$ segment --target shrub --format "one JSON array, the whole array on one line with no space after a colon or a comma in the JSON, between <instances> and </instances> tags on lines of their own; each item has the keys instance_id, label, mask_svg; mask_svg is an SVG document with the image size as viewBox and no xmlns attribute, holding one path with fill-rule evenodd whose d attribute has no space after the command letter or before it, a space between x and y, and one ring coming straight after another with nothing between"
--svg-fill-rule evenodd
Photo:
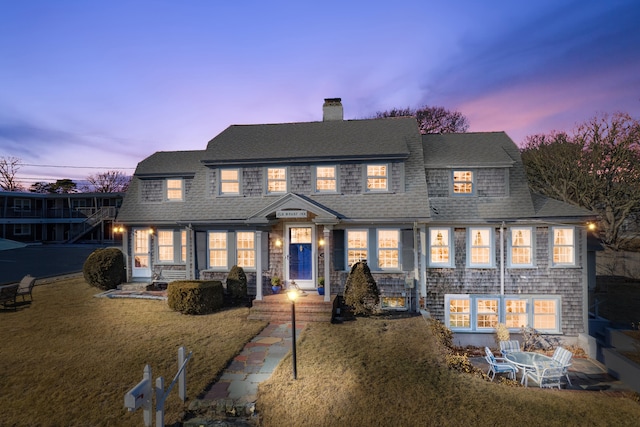
<instances>
[{"instance_id":1,"label":"shrub","mask_svg":"<svg viewBox=\"0 0 640 427\"><path fill-rule=\"evenodd\" d=\"M369 315L374 312L379 302L379 290L367 264L364 260L353 265L347 279L344 292L345 300L345 304L353 308L353 313L357 315Z\"/></svg>"},{"instance_id":2,"label":"shrub","mask_svg":"<svg viewBox=\"0 0 640 427\"><path fill-rule=\"evenodd\" d=\"M453 332L442 322L433 318L429 318L427 323L433 335L440 344L447 349L452 350L453 348Z\"/></svg>"},{"instance_id":3,"label":"shrub","mask_svg":"<svg viewBox=\"0 0 640 427\"><path fill-rule=\"evenodd\" d=\"M510 334L509 330L506 325L507 324L502 323L498 323L496 327L495 337L494 338L497 345L498 343L498 346L501 341L509 341L510 339Z\"/></svg>"},{"instance_id":4,"label":"shrub","mask_svg":"<svg viewBox=\"0 0 640 427\"><path fill-rule=\"evenodd\" d=\"M168 284L168 304L171 309L186 314L190 314L194 315L210 313L223 307L224 301L222 281L176 281Z\"/></svg>"},{"instance_id":5,"label":"shrub","mask_svg":"<svg viewBox=\"0 0 640 427\"><path fill-rule=\"evenodd\" d=\"M243 268L236 265L234 265L231 269L227 277L226 283L227 287L227 291L231 298L236 300L239 299L243 299L247 297L247 278Z\"/></svg>"},{"instance_id":6,"label":"shrub","mask_svg":"<svg viewBox=\"0 0 640 427\"><path fill-rule=\"evenodd\" d=\"M125 265L124 255L118 248L106 248L104 249L97 249L88 256L83 266L83 272L84 278L88 284L103 290L115 289L120 284L126 280Z\"/></svg>"}]
</instances>

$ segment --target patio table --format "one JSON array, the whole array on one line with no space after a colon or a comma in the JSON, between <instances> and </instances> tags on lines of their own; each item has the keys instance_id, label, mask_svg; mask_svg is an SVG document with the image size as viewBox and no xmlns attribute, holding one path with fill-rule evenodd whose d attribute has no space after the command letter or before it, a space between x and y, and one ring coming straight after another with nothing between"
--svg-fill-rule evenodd
<instances>
[{"instance_id":1,"label":"patio table","mask_svg":"<svg viewBox=\"0 0 640 427\"><path fill-rule=\"evenodd\" d=\"M528 371L532 371L536 369L535 364L547 364L554 365L557 363L550 357L539 353L531 352L513 352L506 355L505 358L508 362L516 366L522 373L521 384L525 385L526 375Z\"/></svg>"}]
</instances>

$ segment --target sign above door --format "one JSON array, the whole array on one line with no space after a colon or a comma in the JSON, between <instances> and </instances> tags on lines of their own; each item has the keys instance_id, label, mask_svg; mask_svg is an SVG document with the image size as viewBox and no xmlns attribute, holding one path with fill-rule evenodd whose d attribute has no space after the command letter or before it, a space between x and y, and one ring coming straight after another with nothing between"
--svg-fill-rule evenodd
<instances>
[{"instance_id":1,"label":"sign above door","mask_svg":"<svg viewBox=\"0 0 640 427\"><path fill-rule=\"evenodd\" d=\"M307 211L305 210L278 210L280 211L276 211L276 218L307 218Z\"/></svg>"}]
</instances>

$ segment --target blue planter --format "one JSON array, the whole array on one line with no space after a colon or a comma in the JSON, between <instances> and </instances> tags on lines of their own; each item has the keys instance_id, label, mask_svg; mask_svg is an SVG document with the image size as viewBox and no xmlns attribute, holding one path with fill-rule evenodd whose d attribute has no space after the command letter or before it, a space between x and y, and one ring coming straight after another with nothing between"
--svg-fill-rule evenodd
<instances>
[{"instance_id":1,"label":"blue planter","mask_svg":"<svg viewBox=\"0 0 640 427\"><path fill-rule=\"evenodd\" d=\"M272 293L274 294L278 294L280 292L281 288L280 286L272 286L271 289L272 289Z\"/></svg>"},{"instance_id":2,"label":"blue planter","mask_svg":"<svg viewBox=\"0 0 640 427\"><path fill-rule=\"evenodd\" d=\"M321 288L317 288L318 293L319 295L323 295L325 294L324 287L319 287Z\"/></svg>"}]
</instances>

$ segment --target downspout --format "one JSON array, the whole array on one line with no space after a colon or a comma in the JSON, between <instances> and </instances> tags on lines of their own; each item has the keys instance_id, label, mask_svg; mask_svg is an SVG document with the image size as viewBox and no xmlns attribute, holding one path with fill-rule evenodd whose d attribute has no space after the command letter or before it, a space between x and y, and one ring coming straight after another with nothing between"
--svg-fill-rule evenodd
<instances>
[{"instance_id":1,"label":"downspout","mask_svg":"<svg viewBox=\"0 0 640 427\"><path fill-rule=\"evenodd\" d=\"M505 256L504 249L504 230L505 224L503 220L500 229L500 261L501 265L500 274L500 295L504 297L505 289L505 271L504 254Z\"/></svg>"}]
</instances>

